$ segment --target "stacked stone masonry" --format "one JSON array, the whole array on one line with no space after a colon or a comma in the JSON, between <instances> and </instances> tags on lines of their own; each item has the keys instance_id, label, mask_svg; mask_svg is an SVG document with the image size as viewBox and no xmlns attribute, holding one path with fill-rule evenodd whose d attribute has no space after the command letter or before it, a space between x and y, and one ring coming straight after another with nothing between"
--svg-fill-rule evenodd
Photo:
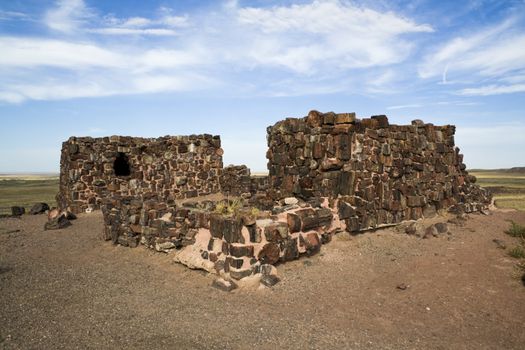
<instances>
[{"instance_id":1,"label":"stacked stone masonry","mask_svg":"<svg viewBox=\"0 0 525 350\"><path fill-rule=\"evenodd\" d=\"M60 192L57 197L60 208L68 208L73 212L82 212L89 208L99 210L102 199L114 194L132 196L140 196L155 195L165 201L208 195L220 191L219 177L222 170L222 153L220 137L209 135L190 135L192 136L164 137L155 139L115 136L101 138L81 137L72 137L62 145L60 179Z\"/></svg>"},{"instance_id":2,"label":"stacked stone masonry","mask_svg":"<svg viewBox=\"0 0 525 350\"><path fill-rule=\"evenodd\" d=\"M454 207L465 212L478 211L490 202L487 193L474 184L476 178L468 175L462 156L454 142L455 126L436 126L416 120L410 125L390 125L385 115L374 116L369 119L358 120L353 113L340 114L311 111L308 116L300 119L290 118L279 122L268 128L268 162L270 187L274 198L293 196L304 198L328 196L340 198L340 218L346 220L348 231L359 231L435 215L437 210Z\"/></svg>"},{"instance_id":3,"label":"stacked stone masonry","mask_svg":"<svg viewBox=\"0 0 525 350\"><path fill-rule=\"evenodd\" d=\"M462 156L454 143L455 126L436 126L417 121L405 126L391 125L385 115L359 120L353 113L337 114L312 111L305 118L288 118L268 128L268 162L269 176L252 176L247 166L222 166L222 151L219 137L209 135L169 137L150 139L112 136L108 138L71 138L63 144L61 166L59 202L61 206L75 212L101 208L104 216L104 239L124 246L135 247L141 244L160 252L176 252L175 260L192 268L200 268L235 280L266 272L271 265L314 254L337 233L345 230L352 233L436 215L439 210L466 212L481 211L490 204L491 198L466 171ZM218 195L211 199L201 198L210 194Z\"/></svg>"},{"instance_id":4,"label":"stacked stone masonry","mask_svg":"<svg viewBox=\"0 0 525 350\"><path fill-rule=\"evenodd\" d=\"M243 165L237 166L231 165L224 168L221 175L220 180L220 185L222 193L229 195L239 196L249 194L252 192L251 174L250 170L247 166Z\"/></svg>"},{"instance_id":5,"label":"stacked stone masonry","mask_svg":"<svg viewBox=\"0 0 525 350\"><path fill-rule=\"evenodd\" d=\"M322 244L329 242L333 234L344 229L344 224L338 220L337 201L324 200L310 203L304 202L290 205L276 206L272 212L254 210L253 206L239 207L234 213L226 213L219 210L222 204L232 205L235 200L186 202L179 205L165 203L155 198L143 200L132 197L115 197L103 200L102 208L104 215L104 239L123 246L136 247L141 244L158 252L166 252L179 251L175 256L175 260L192 268L201 269L237 280L259 273L267 266L296 259L303 255L309 256L318 252Z\"/></svg>"}]
</instances>

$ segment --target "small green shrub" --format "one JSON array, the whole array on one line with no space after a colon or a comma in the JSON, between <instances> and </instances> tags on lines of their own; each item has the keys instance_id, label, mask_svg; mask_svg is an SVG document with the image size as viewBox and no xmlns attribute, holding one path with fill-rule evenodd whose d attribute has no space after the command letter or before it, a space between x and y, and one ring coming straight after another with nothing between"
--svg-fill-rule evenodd
<instances>
[{"instance_id":1,"label":"small green shrub","mask_svg":"<svg viewBox=\"0 0 525 350\"><path fill-rule=\"evenodd\" d=\"M525 259L525 250L524 248L520 246L517 246L508 251L509 256L510 256L517 259Z\"/></svg>"},{"instance_id":2,"label":"small green shrub","mask_svg":"<svg viewBox=\"0 0 525 350\"><path fill-rule=\"evenodd\" d=\"M226 200L218 203L217 203L215 208L215 212L219 214L229 216L233 216L237 214L243 207L243 203L242 199L235 199L231 201Z\"/></svg>"},{"instance_id":3,"label":"small green shrub","mask_svg":"<svg viewBox=\"0 0 525 350\"><path fill-rule=\"evenodd\" d=\"M234 215L243 207L243 203L242 199L234 199L230 204L227 209L227 214L230 215Z\"/></svg>"},{"instance_id":4,"label":"small green shrub","mask_svg":"<svg viewBox=\"0 0 525 350\"><path fill-rule=\"evenodd\" d=\"M227 204L226 202L222 201L218 203L217 203L215 208L215 212L219 214L224 214L226 212Z\"/></svg>"},{"instance_id":5,"label":"small green shrub","mask_svg":"<svg viewBox=\"0 0 525 350\"><path fill-rule=\"evenodd\" d=\"M513 237L518 237L525 238L525 226L519 224L513 221L511 221L511 225L509 229L505 231L505 233Z\"/></svg>"},{"instance_id":6,"label":"small green shrub","mask_svg":"<svg viewBox=\"0 0 525 350\"><path fill-rule=\"evenodd\" d=\"M250 214L255 218L257 218L260 212L260 210L258 208L252 207L250 211Z\"/></svg>"}]
</instances>

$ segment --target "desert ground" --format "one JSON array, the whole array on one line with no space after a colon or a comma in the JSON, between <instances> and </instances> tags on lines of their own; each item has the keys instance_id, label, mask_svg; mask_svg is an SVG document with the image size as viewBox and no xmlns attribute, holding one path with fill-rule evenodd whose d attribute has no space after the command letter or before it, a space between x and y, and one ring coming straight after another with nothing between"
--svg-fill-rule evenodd
<instances>
[{"instance_id":1,"label":"desert ground","mask_svg":"<svg viewBox=\"0 0 525 350\"><path fill-rule=\"evenodd\" d=\"M525 212L509 208L524 208L525 174L518 172L477 171L478 183L494 190L497 208L488 215L471 214L464 226L449 224L450 233L428 239L408 235L396 228L379 230L354 236L339 234L315 256L279 265L277 270L282 281L270 289L242 288L229 293L211 287L214 276L173 263L172 255L152 252L143 247L132 249L113 245L101 239L102 213L81 214L71 227L56 231L44 231L45 215L0 218L0 349L247 349L251 348L316 349L337 348L356 349L525 349L525 288L521 278L525 270L525 257L515 256L516 247L523 247L523 241L505 233L513 221L525 226ZM45 201L52 205L58 182L57 177L1 176L0 181L0 198L3 209L18 203L29 208L32 202ZM446 222L450 217L440 216L427 222Z\"/></svg>"},{"instance_id":2,"label":"desert ground","mask_svg":"<svg viewBox=\"0 0 525 350\"><path fill-rule=\"evenodd\" d=\"M380 230L355 236L340 234L317 255L277 266L282 281L270 289L238 289L229 293L212 288L213 276L174 264L171 255L152 252L142 247L133 249L116 246L101 240L102 218L101 213L83 214L68 228L56 231L43 231L46 215L0 218L0 348L5 349L158 349L306 349L344 348L349 349L523 349L525 345L525 288L520 279L519 261L507 253L519 240L504 233L509 226L508 219L525 225L525 212L498 210L487 215L471 215L464 227L451 225L451 234L427 239L416 238L394 229ZM433 221L446 220L440 216Z\"/></svg>"}]
</instances>

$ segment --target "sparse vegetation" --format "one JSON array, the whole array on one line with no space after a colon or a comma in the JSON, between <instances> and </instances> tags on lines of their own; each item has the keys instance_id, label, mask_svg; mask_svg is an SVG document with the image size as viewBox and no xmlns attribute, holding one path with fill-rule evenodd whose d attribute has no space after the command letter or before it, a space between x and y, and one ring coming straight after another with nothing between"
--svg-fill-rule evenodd
<instances>
[{"instance_id":1,"label":"sparse vegetation","mask_svg":"<svg viewBox=\"0 0 525 350\"><path fill-rule=\"evenodd\" d=\"M519 224L513 221L510 222L510 227L505 233L509 235L509 236L523 238L521 239L525 239L525 226Z\"/></svg>"},{"instance_id":2,"label":"sparse vegetation","mask_svg":"<svg viewBox=\"0 0 525 350\"><path fill-rule=\"evenodd\" d=\"M260 210L258 208L254 207L252 207L250 211L250 215L256 218L259 216Z\"/></svg>"},{"instance_id":3,"label":"sparse vegetation","mask_svg":"<svg viewBox=\"0 0 525 350\"><path fill-rule=\"evenodd\" d=\"M519 224L513 221L511 221L511 225L509 229L505 231L505 233L513 237L518 237L524 239L525 239L525 226Z\"/></svg>"},{"instance_id":4,"label":"sparse vegetation","mask_svg":"<svg viewBox=\"0 0 525 350\"><path fill-rule=\"evenodd\" d=\"M18 176L0 176L0 210L3 208L8 208L13 205L24 206L27 212L35 202L45 202L52 206L56 206L55 197L58 192L59 181L57 176L53 177L48 175L42 176L26 176L16 177Z\"/></svg>"},{"instance_id":5,"label":"sparse vegetation","mask_svg":"<svg viewBox=\"0 0 525 350\"><path fill-rule=\"evenodd\" d=\"M525 248L521 245L519 245L509 250L508 255L516 259L525 259Z\"/></svg>"},{"instance_id":6,"label":"sparse vegetation","mask_svg":"<svg viewBox=\"0 0 525 350\"><path fill-rule=\"evenodd\" d=\"M219 214L229 216L233 216L237 214L243 207L243 200L238 198L231 200L225 200L220 202L216 204L215 212Z\"/></svg>"},{"instance_id":7,"label":"sparse vegetation","mask_svg":"<svg viewBox=\"0 0 525 350\"><path fill-rule=\"evenodd\" d=\"M511 236L519 239L518 245L508 251L508 255L516 259L525 259L525 226L519 224L513 221L510 221L511 227L504 232ZM519 267L524 266L525 262L522 262L518 264Z\"/></svg>"},{"instance_id":8,"label":"sparse vegetation","mask_svg":"<svg viewBox=\"0 0 525 350\"><path fill-rule=\"evenodd\" d=\"M520 210L525 210L525 172L523 172L522 168L518 168L514 169L488 170L473 170L468 172L478 179L477 184L490 190L493 194L496 206L502 208L512 208Z\"/></svg>"}]
</instances>

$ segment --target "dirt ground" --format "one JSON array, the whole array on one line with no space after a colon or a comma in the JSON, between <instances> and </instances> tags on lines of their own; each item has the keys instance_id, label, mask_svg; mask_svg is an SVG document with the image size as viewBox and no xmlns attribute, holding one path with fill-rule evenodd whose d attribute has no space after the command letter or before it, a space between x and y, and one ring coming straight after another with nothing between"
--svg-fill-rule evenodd
<instances>
[{"instance_id":1,"label":"dirt ground","mask_svg":"<svg viewBox=\"0 0 525 350\"><path fill-rule=\"evenodd\" d=\"M517 263L492 241L496 238L506 243L507 250L515 245L515 239L504 234L510 218L525 225L525 212L497 212L487 216L472 214L465 228L451 227L452 234L430 239L421 239L389 230L380 230L353 237L341 235L323 247L321 253L311 258L304 258L278 267L281 283L268 290L237 290L229 294L210 287L214 277L173 263L172 257L142 248L128 249L99 240L103 219L99 213L81 215L68 229L43 232L45 216L26 216L21 219L0 219L0 349L333 349L525 349L525 289L518 277ZM396 287L401 284L409 286L404 291Z\"/></svg>"}]
</instances>

